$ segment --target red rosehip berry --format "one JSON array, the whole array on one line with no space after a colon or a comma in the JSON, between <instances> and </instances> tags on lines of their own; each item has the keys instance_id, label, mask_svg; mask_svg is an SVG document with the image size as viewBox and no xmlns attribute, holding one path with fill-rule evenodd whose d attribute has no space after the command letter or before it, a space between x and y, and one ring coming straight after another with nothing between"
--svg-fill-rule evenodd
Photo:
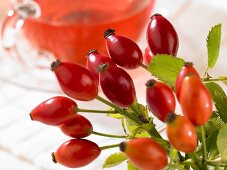
<instances>
[{"instance_id":1,"label":"red rosehip berry","mask_svg":"<svg viewBox=\"0 0 227 170\"><path fill-rule=\"evenodd\" d=\"M174 89L176 95L179 100L179 93L182 86L181 87L182 81L187 74L191 74L191 73L195 74L199 79L200 77L198 73L191 62L186 62L181 69L179 73L175 82Z\"/></svg>"},{"instance_id":2,"label":"red rosehip berry","mask_svg":"<svg viewBox=\"0 0 227 170\"><path fill-rule=\"evenodd\" d=\"M175 29L171 23L165 18L162 15L158 14L154 14L151 18L147 28L147 38L148 44L151 50L154 55L159 54L167 54L171 55L176 56L177 54L179 43L177 32L176 33Z\"/></svg>"},{"instance_id":3,"label":"red rosehip berry","mask_svg":"<svg viewBox=\"0 0 227 170\"><path fill-rule=\"evenodd\" d=\"M132 40L126 37L120 35L116 35L115 32L115 30L109 29L105 31L104 36L106 40L106 44L108 52L110 56L116 64L126 69L133 69L137 68L142 61L143 57L142 52L138 45Z\"/></svg>"},{"instance_id":4,"label":"red rosehip berry","mask_svg":"<svg viewBox=\"0 0 227 170\"><path fill-rule=\"evenodd\" d=\"M97 50L93 49L88 52L87 58L86 67L92 74L95 78L97 82L98 85L99 81L99 76L98 67L103 64L108 63L110 65L116 66L116 65L110 57L100 54L99 53Z\"/></svg>"},{"instance_id":5,"label":"red rosehip berry","mask_svg":"<svg viewBox=\"0 0 227 170\"><path fill-rule=\"evenodd\" d=\"M120 145L120 150L125 153L129 160L136 166L142 170L161 170L168 164L167 157L165 150L162 148L163 147L153 140L148 138L139 138L126 142L122 142Z\"/></svg>"},{"instance_id":6,"label":"red rosehip berry","mask_svg":"<svg viewBox=\"0 0 227 170\"><path fill-rule=\"evenodd\" d=\"M179 102L181 106L183 114L195 125L204 125L208 120L212 114L212 98L208 90L198 77L197 75L193 74L188 74L190 75L186 75L182 81L180 90L179 95Z\"/></svg>"},{"instance_id":7,"label":"red rosehip berry","mask_svg":"<svg viewBox=\"0 0 227 170\"><path fill-rule=\"evenodd\" d=\"M71 119L75 116L75 109L77 106L77 104L72 100L66 97L61 96L57 96L52 98L51 98L43 102L37 106L31 111L30 116L32 120L41 122L48 125L56 126L61 124Z\"/></svg>"},{"instance_id":8,"label":"red rosehip berry","mask_svg":"<svg viewBox=\"0 0 227 170\"><path fill-rule=\"evenodd\" d=\"M86 137L90 135L92 130L93 130L93 127L91 123L88 119L81 115L77 114L76 114L73 119L71 119L65 122L59 126L59 127L63 133L71 137L76 138L82 138Z\"/></svg>"},{"instance_id":9,"label":"red rosehip berry","mask_svg":"<svg viewBox=\"0 0 227 170\"><path fill-rule=\"evenodd\" d=\"M145 50L145 52L143 56L143 60L145 65L148 66L153 58L153 55L149 47L148 46Z\"/></svg>"},{"instance_id":10,"label":"red rosehip berry","mask_svg":"<svg viewBox=\"0 0 227 170\"><path fill-rule=\"evenodd\" d=\"M91 141L83 139L72 139L68 141L67 141L61 145L60 146L57 150L56 152L52 153L53 162L62 164L64 166L71 168L79 168L87 165L93 161L100 155L101 151L97 144Z\"/></svg>"},{"instance_id":11,"label":"red rosehip berry","mask_svg":"<svg viewBox=\"0 0 227 170\"><path fill-rule=\"evenodd\" d=\"M193 124L184 116L178 116L173 113L170 113L167 117L167 124L166 128L167 136L171 145L178 150L187 153L191 153L196 150L197 144L197 137L195 128Z\"/></svg>"},{"instance_id":12,"label":"red rosehip berry","mask_svg":"<svg viewBox=\"0 0 227 170\"><path fill-rule=\"evenodd\" d=\"M172 91L169 86L159 81L157 81L153 79L150 79L146 84L147 87L146 92L146 100L148 107L153 114L159 119L162 121L165 121L166 117L170 112L174 112L175 110L176 103L174 95Z\"/></svg>"},{"instance_id":13,"label":"red rosehip berry","mask_svg":"<svg viewBox=\"0 0 227 170\"><path fill-rule=\"evenodd\" d=\"M107 64L103 64L105 65L101 65L100 76L100 84L103 92L108 99L113 103L118 106L123 107L121 108L126 108L133 104L136 98L136 94L134 84L132 79L128 73L126 71L119 67L114 66L110 66Z\"/></svg>"},{"instance_id":14,"label":"red rosehip berry","mask_svg":"<svg viewBox=\"0 0 227 170\"><path fill-rule=\"evenodd\" d=\"M78 100L87 101L95 99L98 93L98 89L97 84L92 74L84 67L78 64L66 62L62 62L58 60L54 62L53 62L51 66L52 72L53 70L61 87L64 93L73 98Z\"/></svg>"}]
</instances>

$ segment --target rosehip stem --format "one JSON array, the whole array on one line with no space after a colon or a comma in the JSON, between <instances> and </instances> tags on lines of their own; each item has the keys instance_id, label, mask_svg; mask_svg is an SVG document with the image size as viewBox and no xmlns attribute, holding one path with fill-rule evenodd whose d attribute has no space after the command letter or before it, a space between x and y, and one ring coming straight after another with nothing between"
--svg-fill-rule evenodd
<instances>
[{"instance_id":1,"label":"rosehip stem","mask_svg":"<svg viewBox=\"0 0 227 170\"><path fill-rule=\"evenodd\" d=\"M112 145L108 145L100 147L101 150L104 150L112 148L119 147L121 145L119 144L114 144Z\"/></svg>"},{"instance_id":2,"label":"rosehip stem","mask_svg":"<svg viewBox=\"0 0 227 170\"><path fill-rule=\"evenodd\" d=\"M138 63L140 64L138 65L146 70L148 70L148 67L142 63Z\"/></svg>"},{"instance_id":3,"label":"rosehip stem","mask_svg":"<svg viewBox=\"0 0 227 170\"><path fill-rule=\"evenodd\" d=\"M216 78L203 78L202 81L205 82L212 82L223 81L227 81L227 77L220 77Z\"/></svg>"},{"instance_id":4,"label":"rosehip stem","mask_svg":"<svg viewBox=\"0 0 227 170\"><path fill-rule=\"evenodd\" d=\"M103 98L99 96L97 96L96 99L115 109L117 111L122 115L132 120L138 124L141 125L144 123L137 117L124 110L108 101Z\"/></svg>"},{"instance_id":5,"label":"rosehip stem","mask_svg":"<svg viewBox=\"0 0 227 170\"><path fill-rule=\"evenodd\" d=\"M200 131L202 140L201 143L202 141L203 155L203 164L205 169L207 169L207 161L206 163L207 159L207 151L206 147L205 134L204 127L202 126L199 127Z\"/></svg>"},{"instance_id":6,"label":"rosehip stem","mask_svg":"<svg viewBox=\"0 0 227 170\"><path fill-rule=\"evenodd\" d=\"M102 133L94 131L90 131L90 133L95 135L107 137L116 138L125 138L123 139L127 138L127 136L121 135L115 135Z\"/></svg>"},{"instance_id":7,"label":"rosehip stem","mask_svg":"<svg viewBox=\"0 0 227 170\"><path fill-rule=\"evenodd\" d=\"M75 108L76 113L77 112L81 112L94 113L102 113L106 114L113 113L118 113L114 110L115 111L101 110L93 110L87 109Z\"/></svg>"}]
</instances>

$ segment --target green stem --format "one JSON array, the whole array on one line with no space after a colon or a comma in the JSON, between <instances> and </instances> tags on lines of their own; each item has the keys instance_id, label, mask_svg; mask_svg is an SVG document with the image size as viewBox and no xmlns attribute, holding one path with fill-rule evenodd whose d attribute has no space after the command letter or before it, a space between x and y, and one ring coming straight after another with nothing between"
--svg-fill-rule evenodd
<instances>
[{"instance_id":1,"label":"green stem","mask_svg":"<svg viewBox=\"0 0 227 170\"><path fill-rule=\"evenodd\" d=\"M205 78L204 77L203 82L214 82L227 80L227 77L221 77L219 78Z\"/></svg>"},{"instance_id":2,"label":"green stem","mask_svg":"<svg viewBox=\"0 0 227 170\"><path fill-rule=\"evenodd\" d=\"M100 147L101 150L104 150L112 148L119 147L121 145L119 144L112 144L114 145L109 145Z\"/></svg>"},{"instance_id":3,"label":"green stem","mask_svg":"<svg viewBox=\"0 0 227 170\"><path fill-rule=\"evenodd\" d=\"M203 164L205 169L207 169L207 161L206 163L207 159L207 152L205 138L205 134L204 127L202 126L199 127L200 129L202 141L200 142L202 142L203 154Z\"/></svg>"},{"instance_id":4,"label":"green stem","mask_svg":"<svg viewBox=\"0 0 227 170\"><path fill-rule=\"evenodd\" d=\"M77 112L81 112L94 113L102 113L106 114L113 113L118 113L115 111L101 110L93 110L87 109L75 108L76 113Z\"/></svg>"},{"instance_id":5,"label":"green stem","mask_svg":"<svg viewBox=\"0 0 227 170\"><path fill-rule=\"evenodd\" d=\"M120 120L122 121L121 122L123 130L126 136L127 134L128 136L126 129L124 118Z\"/></svg>"},{"instance_id":6,"label":"green stem","mask_svg":"<svg viewBox=\"0 0 227 170\"><path fill-rule=\"evenodd\" d=\"M94 131L90 131L90 133L95 135L107 137L116 138L127 138L127 136L119 135L115 135L102 133Z\"/></svg>"},{"instance_id":7,"label":"green stem","mask_svg":"<svg viewBox=\"0 0 227 170\"><path fill-rule=\"evenodd\" d=\"M142 63L141 63L138 65L146 70L148 70L148 67Z\"/></svg>"},{"instance_id":8,"label":"green stem","mask_svg":"<svg viewBox=\"0 0 227 170\"><path fill-rule=\"evenodd\" d=\"M133 115L117 106L110 102L99 96L97 96L96 99L115 109L117 111L122 115L132 120L138 124L140 125L144 123L143 122L139 120L139 118L134 115Z\"/></svg>"},{"instance_id":9,"label":"green stem","mask_svg":"<svg viewBox=\"0 0 227 170\"><path fill-rule=\"evenodd\" d=\"M207 72L209 68L208 66L207 66L204 72L203 77L204 79L206 76Z\"/></svg>"}]
</instances>

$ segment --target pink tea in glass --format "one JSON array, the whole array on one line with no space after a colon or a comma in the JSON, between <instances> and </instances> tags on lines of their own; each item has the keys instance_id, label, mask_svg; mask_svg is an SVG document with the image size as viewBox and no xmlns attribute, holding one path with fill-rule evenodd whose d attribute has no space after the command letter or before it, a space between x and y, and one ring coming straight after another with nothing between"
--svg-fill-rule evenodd
<instances>
[{"instance_id":1,"label":"pink tea in glass","mask_svg":"<svg viewBox=\"0 0 227 170\"><path fill-rule=\"evenodd\" d=\"M34 47L40 50L44 49L53 53L55 57L65 61L69 61L79 63L85 65L86 59L86 54L89 49L96 48L101 53L106 53L103 34L106 29L111 28L117 30L117 33L131 38L136 41L140 36L140 35L148 21L149 16L154 4L154 0L80 0L34 0L39 4L41 11L41 16L35 19L31 18L26 19L22 29L25 36Z\"/></svg>"}]
</instances>

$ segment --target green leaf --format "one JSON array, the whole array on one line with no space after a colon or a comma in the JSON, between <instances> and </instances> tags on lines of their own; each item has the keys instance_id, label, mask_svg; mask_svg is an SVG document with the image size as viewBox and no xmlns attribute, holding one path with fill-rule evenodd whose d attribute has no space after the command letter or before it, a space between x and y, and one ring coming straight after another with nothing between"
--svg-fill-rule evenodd
<instances>
[{"instance_id":1,"label":"green leaf","mask_svg":"<svg viewBox=\"0 0 227 170\"><path fill-rule=\"evenodd\" d=\"M219 131L217 139L217 147L219 152L222 153L227 147L227 141L226 143L227 139L227 125L225 126Z\"/></svg>"},{"instance_id":2,"label":"green leaf","mask_svg":"<svg viewBox=\"0 0 227 170\"><path fill-rule=\"evenodd\" d=\"M221 154L221 157L222 161L227 161L227 147L226 147Z\"/></svg>"},{"instance_id":3,"label":"green leaf","mask_svg":"<svg viewBox=\"0 0 227 170\"><path fill-rule=\"evenodd\" d=\"M209 68L213 68L215 65L219 55L220 46L221 36L221 29L222 25L220 24L218 24L211 28L211 29L208 35L207 40L208 59L208 66Z\"/></svg>"},{"instance_id":4,"label":"green leaf","mask_svg":"<svg viewBox=\"0 0 227 170\"><path fill-rule=\"evenodd\" d=\"M118 152L120 153L116 153L112 154L106 159L104 165L103 163L103 168L110 168L120 164L126 160L127 160L127 158L124 153Z\"/></svg>"},{"instance_id":5,"label":"green leaf","mask_svg":"<svg viewBox=\"0 0 227 170\"><path fill-rule=\"evenodd\" d=\"M115 119L124 119L124 116L118 113L114 114L116 113L112 114L113 113L107 115Z\"/></svg>"},{"instance_id":6,"label":"green leaf","mask_svg":"<svg viewBox=\"0 0 227 170\"><path fill-rule=\"evenodd\" d=\"M209 136L211 134L215 131L217 130L219 131L223 126L224 128L225 124L219 117L212 117L212 119L211 117L205 125L206 134Z\"/></svg>"},{"instance_id":7,"label":"green leaf","mask_svg":"<svg viewBox=\"0 0 227 170\"><path fill-rule=\"evenodd\" d=\"M181 69L184 63L184 60L179 58L174 57L169 55L159 55L159 54L155 56L154 57L149 65L148 69L150 73L157 78L167 84L171 87L173 86L175 82L179 72Z\"/></svg>"},{"instance_id":8,"label":"green leaf","mask_svg":"<svg viewBox=\"0 0 227 170\"><path fill-rule=\"evenodd\" d=\"M215 131L213 131L206 139L206 145L208 154L208 158L211 159L216 159L219 155L219 154L216 141L217 141L218 132L220 131L217 130Z\"/></svg>"},{"instance_id":9,"label":"green leaf","mask_svg":"<svg viewBox=\"0 0 227 170\"><path fill-rule=\"evenodd\" d=\"M140 170L138 168L133 165L129 160L128 162L128 170Z\"/></svg>"},{"instance_id":10,"label":"green leaf","mask_svg":"<svg viewBox=\"0 0 227 170\"><path fill-rule=\"evenodd\" d=\"M224 123L227 123L227 97L224 91L221 87L221 86L216 83L212 82L210 82L205 84L208 89L209 90L212 97L214 103L217 110L217 113L220 117Z\"/></svg>"}]
</instances>

